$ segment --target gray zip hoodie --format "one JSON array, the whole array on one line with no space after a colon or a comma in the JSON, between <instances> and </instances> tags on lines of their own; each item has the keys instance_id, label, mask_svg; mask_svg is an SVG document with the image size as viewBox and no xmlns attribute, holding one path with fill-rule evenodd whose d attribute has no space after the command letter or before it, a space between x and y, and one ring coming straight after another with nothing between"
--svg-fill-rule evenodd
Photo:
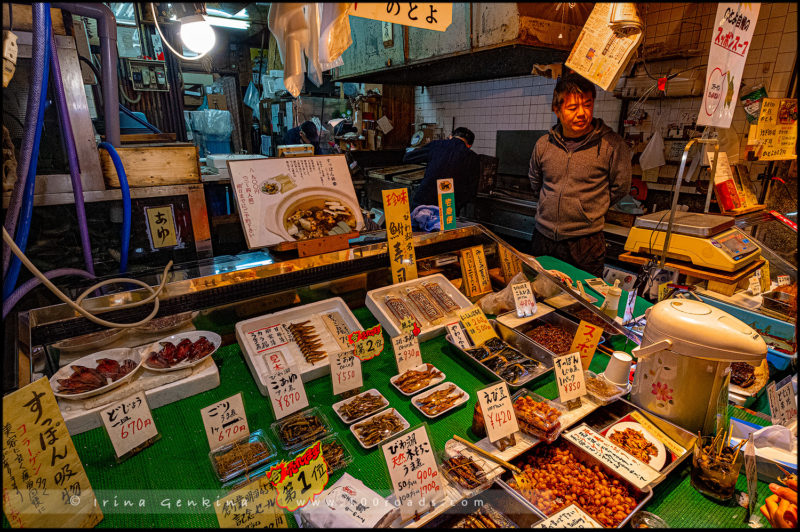
<instances>
[{"instance_id":1,"label":"gray zip hoodie","mask_svg":"<svg viewBox=\"0 0 800 532\"><path fill-rule=\"evenodd\" d=\"M540 138L535 145L530 162L529 177L534 196L537 202L536 229L545 236L556 241L595 233L603 229L605 216L609 208L629 193L631 182L631 152L625 141L601 120L596 118L592 132L572 151L568 149L560 123L550 129L550 133Z\"/></svg>"}]
</instances>

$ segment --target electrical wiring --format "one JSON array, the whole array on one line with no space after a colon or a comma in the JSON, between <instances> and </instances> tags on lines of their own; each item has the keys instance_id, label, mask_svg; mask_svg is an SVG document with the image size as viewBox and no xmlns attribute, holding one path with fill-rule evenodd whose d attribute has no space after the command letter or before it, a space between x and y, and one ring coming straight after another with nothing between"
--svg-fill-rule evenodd
<instances>
[{"instance_id":1,"label":"electrical wiring","mask_svg":"<svg viewBox=\"0 0 800 532\"><path fill-rule=\"evenodd\" d=\"M3 239L10 249L31 272L61 300L77 312L91 321L105 327L114 328L130 328L140 326L150 321L157 313L159 309L159 295L162 291L167 281L169 269L173 266L173 261L169 261L163 272L161 283L155 291L150 285L137 279L125 278L116 278L103 281L92 286L85 290L76 301L73 301L56 287L46 276L33 265L16 244L8 232L3 227ZM123 324L111 322L98 317L83 308L81 304L86 296L103 286L116 283L132 283L143 287L150 291L150 296L140 301L114 306L97 308L93 311L120 310L140 306L153 301L154 307L147 317L135 323Z\"/></svg>"},{"instance_id":2,"label":"electrical wiring","mask_svg":"<svg viewBox=\"0 0 800 532\"><path fill-rule=\"evenodd\" d=\"M158 23L156 11L154 5L154 3L150 2L151 11L155 24L155 26L160 37L165 46L177 56L181 59L189 61L195 61L199 60L208 54L210 50L193 57L188 57L183 55L172 47L168 42L166 38L162 32Z\"/></svg>"}]
</instances>

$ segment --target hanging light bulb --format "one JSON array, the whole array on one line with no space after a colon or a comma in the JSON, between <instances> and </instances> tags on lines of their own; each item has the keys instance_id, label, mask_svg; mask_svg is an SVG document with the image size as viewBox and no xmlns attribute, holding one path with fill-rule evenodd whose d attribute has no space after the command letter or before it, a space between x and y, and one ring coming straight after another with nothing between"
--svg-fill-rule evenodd
<instances>
[{"instance_id":1,"label":"hanging light bulb","mask_svg":"<svg viewBox=\"0 0 800 532\"><path fill-rule=\"evenodd\" d=\"M180 32L180 36L187 49L199 54L205 54L213 48L216 39L214 30L202 15L191 15L180 19L181 25Z\"/></svg>"}]
</instances>

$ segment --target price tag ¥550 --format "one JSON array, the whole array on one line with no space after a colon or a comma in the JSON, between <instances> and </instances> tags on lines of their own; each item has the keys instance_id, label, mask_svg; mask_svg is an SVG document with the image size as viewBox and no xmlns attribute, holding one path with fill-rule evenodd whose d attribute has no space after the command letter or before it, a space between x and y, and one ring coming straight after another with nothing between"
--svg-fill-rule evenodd
<instances>
[{"instance_id":1,"label":"price tag \u00a5550","mask_svg":"<svg viewBox=\"0 0 800 532\"><path fill-rule=\"evenodd\" d=\"M336 395L361 387L363 383L361 360L355 356L352 350L348 350L333 354L330 358L331 360L331 373L333 390L333 394Z\"/></svg>"}]
</instances>

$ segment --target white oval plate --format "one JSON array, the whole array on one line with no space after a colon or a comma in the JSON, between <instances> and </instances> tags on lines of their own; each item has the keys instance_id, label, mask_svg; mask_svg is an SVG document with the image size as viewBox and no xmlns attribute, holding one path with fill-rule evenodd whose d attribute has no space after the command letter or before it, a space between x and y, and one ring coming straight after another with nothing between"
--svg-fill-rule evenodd
<instances>
[{"instance_id":1,"label":"white oval plate","mask_svg":"<svg viewBox=\"0 0 800 532\"><path fill-rule=\"evenodd\" d=\"M144 357L135 350L128 348L115 348L94 353L81 358L72 363L61 368L50 378L50 383L55 396L63 399L76 400L95 396L113 389L129 381L136 373L142 365ZM86 366L94 369L97 365L96 361L103 358L107 358L116 360L121 363L126 359L131 359L137 362L137 366L129 373L118 380L96 389L85 392L74 394L59 392L60 385L57 380L68 378L73 372L72 365Z\"/></svg>"},{"instance_id":2,"label":"white oval plate","mask_svg":"<svg viewBox=\"0 0 800 532\"><path fill-rule=\"evenodd\" d=\"M158 372L166 372L189 368L196 366L215 353L221 345L221 338L218 334L208 331L191 331L183 333L175 334L161 339L148 346L142 353L143 367L149 371ZM191 361L183 361L175 365L168 368L159 368L153 367L147 364L147 359L152 351L157 351L161 349L160 342L171 342L176 345L185 338L189 339L193 342L197 341L201 336L205 336L208 341L214 345L214 349L207 355L197 360Z\"/></svg>"},{"instance_id":3,"label":"white oval plate","mask_svg":"<svg viewBox=\"0 0 800 532\"><path fill-rule=\"evenodd\" d=\"M377 389L373 388L350 398L342 400L332 405L333 410L344 424L351 424L361 420L389 406L389 402ZM341 406L354 400L358 397L372 393L377 394L385 403L373 411L353 419L346 419L338 409Z\"/></svg>"},{"instance_id":4,"label":"white oval plate","mask_svg":"<svg viewBox=\"0 0 800 532\"><path fill-rule=\"evenodd\" d=\"M367 418L352 425L350 425L350 430L351 432L362 447L366 449L370 449L388 440L409 428L411 424L394 408L388 408L372 415ZM402 425L401 429L387 436L383 439L373 444L368 446L364 444L358 435L355 429L355 425L360 425L369 421L375 417L387 414L387 413L392 412L400 419Z\"/></svg>"},{"instance_id":5,"label":"white oval plate","mask_svg":"<svg viewBox=\"0 0 800 532\"><path fill-rule=\"evenodd\" d=\"M64 353L73 353L88 350L105 346L119 339L122 335L126 333L127 329L108 329L96 332L60 341L52 345Z\"/></svg>"},{"instance_id":6,"label":"white oval plate","mask_svg":"<svg viewBox=\"0 0 800 532\"><path fill-rule=\"evenodd\" d=\"M462 405L468 401L470 397L468 393L453 383L449 382L443 382L437 386L413 397L412 399L412 403L422 414L431 419L441 416ZM427 414L419 405L418 401L425 398L431 394L446 388L451 384L455 386L454 394L462 393L465 394L450 407L434 415Z\"/></svg>"},{"instance_id":7,"label":"white oval plate","mask_svg":"<svg viewBox=\"0 0 800 532\"><path fill-rule=\"evenodd\" d=\"M659 472L666 462L666 449L663 443L651 434L639 423L625 421L613 425L606 433L605 437L610 440L610 436L616 432L621 432L628 428L638 431L650 442L656 447L658 451L656 455L651 457L650 463L647 465Z\"/></svg>"},{"instance_id":8,"label":"white oval plate","mask_svg":"<svg viewBox=\"0 0 800 532\"><path fill-rule=\"evenodd\" d=\"M401 373L390 378L390 383L400 392L407 397L410 397L423 391L444 381L447 376L432 364L430 364L433 368L442 373L441 377L432 379L428 385L424 387L409 393L403 391L400 387L395 384ZM425 371L429 363L425 363L410 369L417 371Z\"/></svg>"}]
</instances>

